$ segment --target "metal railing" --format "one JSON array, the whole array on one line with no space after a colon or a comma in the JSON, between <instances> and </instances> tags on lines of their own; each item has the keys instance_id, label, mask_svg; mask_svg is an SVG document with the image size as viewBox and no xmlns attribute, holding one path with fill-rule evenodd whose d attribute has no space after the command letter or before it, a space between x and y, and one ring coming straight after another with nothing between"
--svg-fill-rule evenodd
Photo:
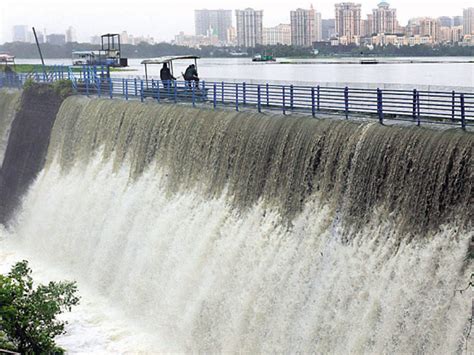
<instances>
[{"instance_id":1,"label":"metal railing","mask_svg":"<svg viewBox=\"0 0 474 355\"><path fill-rule=\"evenodd\" d=\"M424 123L444 124L464 128L474 125L474 93L440 91L363 89L359 88L260 84L217 82L195 82L173 81L166 82L155 79L136 78L132 79L107 77L102 69L84 67L80 72L74 72L68 67L59 67L48 75L15 75L16 79L6 78L6 74L0 75L0 87L5 86L21 87L26 79L32 79L39 82L51 82L63 79L69 79L76 94L112 98L132 99L144 101L152 99L161 102L187 103L193 106L202 105L215 108L222 107L232 108L238 111L244 109L253 109L259 111L278 111L285 115L296 113L308 114L314 117L337 115L348 119L352 117L362 117L378 119L380 123L390 120L405 121L420 125Z\"/></svg>"}]
</instances>

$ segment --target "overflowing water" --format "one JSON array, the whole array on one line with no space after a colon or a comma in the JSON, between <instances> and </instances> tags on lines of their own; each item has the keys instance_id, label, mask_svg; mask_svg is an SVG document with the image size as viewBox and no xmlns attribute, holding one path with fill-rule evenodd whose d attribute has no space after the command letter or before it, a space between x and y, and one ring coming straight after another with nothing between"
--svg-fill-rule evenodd
<instances>
[{"instance_id":1,"label":"overflowing water","mask_svg":"<svg viewBox=\"0 0 474 355\"><path fill-rule=\"evenodd\" d=\"M10 226L4 246L78 281L85 294L84 321L91 326L89 350L144 351L378 353L461 353L466 350L472 294L454 292L468 285L473 261L466 258L472 236L473 135L456 130L438 131L349 122L265 116L255 113L201 110L171 105L143 104L72 97L63 102L52 133L46 165L23 199L23 206ZM119 333L113 322L125 322ZM115 316L102 316L105 308ZM97 323L90 320L97 313Z\"/></svg>"},{"instance_id":2,"label":"overflowing water","mask_svg":"<svg viewBox=\"0 0 474 355\"><path fill-rule=\"evenodd\" d=\"M1 91L0 94L0 165L3 160L8 141L10 131L10 127L13 120L16 112L18 108L20 97L21 96L19 92L13 92Z\"/></svg>"}]
</instances>

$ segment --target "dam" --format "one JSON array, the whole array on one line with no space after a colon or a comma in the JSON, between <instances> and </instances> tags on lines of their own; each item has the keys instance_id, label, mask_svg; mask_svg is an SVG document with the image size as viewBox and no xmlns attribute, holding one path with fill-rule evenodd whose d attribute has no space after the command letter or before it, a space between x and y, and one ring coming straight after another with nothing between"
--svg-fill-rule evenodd
<instances>
[{"instance_id":1,"label":"dam","mask_svg":"<svg viewBox=\"0 0 474 355\"><path fill-rule=\"evenodd\" d=\"M134 324L141 332L131 335L150 347L124 350L149 352L314 353L345 354L405 353L462 354L472 350L472 292L456 292L468 286L473 269L472 247L473 229L473 133L459 128L435 129L428 127L380 125L378 121L331 120L266 113L203 108L165 103L114 100L73 95L64 99L45 85L33 85L24 91L0 91L0 156L4 158L0 175L0 219L5 228L0 231L0 247L6 254L16 252L43 263L44 267L73 278L91 295L129 324ZM117 352L110 338L102 350Z\"/></svg>"}]
</instances>

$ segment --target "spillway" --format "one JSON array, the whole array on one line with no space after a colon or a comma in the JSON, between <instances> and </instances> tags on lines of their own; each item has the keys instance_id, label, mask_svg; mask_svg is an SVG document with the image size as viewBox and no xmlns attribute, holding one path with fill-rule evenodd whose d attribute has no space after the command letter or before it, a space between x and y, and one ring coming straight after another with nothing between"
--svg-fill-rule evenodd
<instances>
[{"instance_id":1,"label":"spillway","mask_svg":"<svg viewBox=\"0 0 474 355\"><path fill-rule=\"evenodd\" d=\"M254 113L190 108L186 106L70 97L59 108L48 142L45 163L23 195L17 211L7 224L13 246L47 262L53 268L66 271L101 297L128 320L161 339L155 343L155 351L321 353L463 353L468 345L472 294L454 292L467 286L473 268L468 248L473 234L473 134L456 130L436 130L413 127L388 127L374 123L273 116Z\"/></svg>"}]
</instances>

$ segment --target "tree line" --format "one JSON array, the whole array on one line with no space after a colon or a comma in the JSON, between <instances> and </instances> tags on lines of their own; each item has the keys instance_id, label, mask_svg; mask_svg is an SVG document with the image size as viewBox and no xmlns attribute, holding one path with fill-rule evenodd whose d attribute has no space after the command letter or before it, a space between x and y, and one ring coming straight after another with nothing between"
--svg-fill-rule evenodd
<instances>
[{"instance_id":1,"label":"tree line","mask_svg":"<svg viewBox=\"0 0 474 355\"><path fill-rule=\"evenodd\" d=\"M122 44L122 56L130 58L147 58L171 55L194 55L205 57L227 58L232 57L237 53L245 57L251 57L257 54L266 54L278 57L296 57L301 58L355 56L385 56L389 57L436 56L474 56L474 46L469 47L453 46L433 46L422 45L399 47L391 45L383 47L376 47L371 50L366 47L353 45L347 46L331 46L325 43L316 43L314 48L308 48L285 45L264 46L259 45L254 48L226 47L203 46L199 48L193 48L165 43L160 43L152 45L147 43L141 43L136 45ZM84 43L69 43L62 45L55 45L47 43L41 45L42 51L45 58L55 59L71 57L73 51L99 50L101 46ZM0 52L12 54L18 58L35 59L39 57L35 44L18 42L0 44Z\"/></svg>"}]
</instances>

